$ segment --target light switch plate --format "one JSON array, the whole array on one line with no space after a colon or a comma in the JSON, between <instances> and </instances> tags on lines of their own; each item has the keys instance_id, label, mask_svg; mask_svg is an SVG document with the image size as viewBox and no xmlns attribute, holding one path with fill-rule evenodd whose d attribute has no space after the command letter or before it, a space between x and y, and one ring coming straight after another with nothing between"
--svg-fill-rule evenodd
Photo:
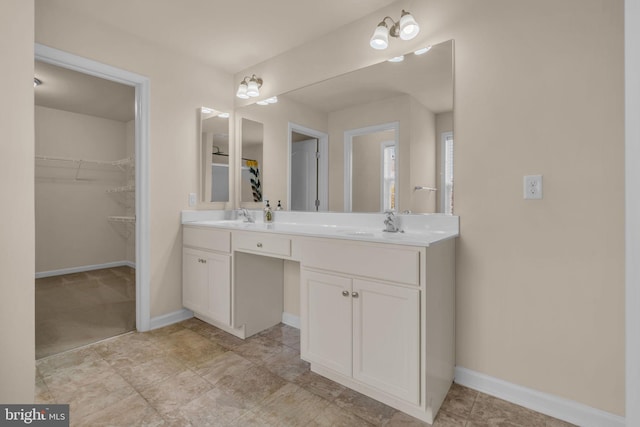
<instances>
[{"instance_id":1,"label":"light switch plate","mask_svg":"<svg viewBox=\"0 0 640 427\"><path fill-rule=\"evenodd\" d=\"M189 193L188 202L189 207L195 207L197 202L197 197L196 193Z\"/></svg>"},{"instance_id":2,"label":"light switch plate","mask_svg":"<svg viewBox=\"0 0 640 427\"><path fill-rule=\"evenodd\" d=\"M529 175L524 177L524 199L542 199L543 197L542 175Z\"/></svg>"}]
</instances>

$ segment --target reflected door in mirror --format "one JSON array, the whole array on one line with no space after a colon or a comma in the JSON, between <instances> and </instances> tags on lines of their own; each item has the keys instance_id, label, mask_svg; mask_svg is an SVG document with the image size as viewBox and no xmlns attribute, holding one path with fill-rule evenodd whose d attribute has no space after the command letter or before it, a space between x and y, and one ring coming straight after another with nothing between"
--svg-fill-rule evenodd
<instances>
[{"instance_id":1,"label":"reflected door in mirror","mask_svg":"<svg viewBox=\"0 0 640 427\"><path fill-rule=\"evenodd\" d=\"M292 141L291 164L291 210L298 211L314 211L318 210L318 139L315 138L298 141Z\"/></svg>"}]
</instances>

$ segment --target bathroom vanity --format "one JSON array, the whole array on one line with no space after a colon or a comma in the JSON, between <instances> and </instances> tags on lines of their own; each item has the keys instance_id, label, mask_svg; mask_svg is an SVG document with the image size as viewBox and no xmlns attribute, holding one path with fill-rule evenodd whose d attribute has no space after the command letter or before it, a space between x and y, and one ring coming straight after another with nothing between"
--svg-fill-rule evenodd
<instances>
[{"instance_id":1,"label":"bathroom vanity","mask_svg":"<svg viewBox=\"0 0 640 427\"><path fill-rule=\"evenodd\" d=\"M400 217L402 233L382 232L384 215L378 214L340 214L277 212L276 223L248 222L232 218L232 213L207 213L186 210L183 215L183 305L193 311L195 316L241 338L246 338L282 321L283 307L284 260L298 262L300 270L300 302L301 358L309 362L313 371L420 419L432 422L453 380L454 360L455 238L458 234L458 218L450 215L404 215Z\"/></svg>"}]
</instances>

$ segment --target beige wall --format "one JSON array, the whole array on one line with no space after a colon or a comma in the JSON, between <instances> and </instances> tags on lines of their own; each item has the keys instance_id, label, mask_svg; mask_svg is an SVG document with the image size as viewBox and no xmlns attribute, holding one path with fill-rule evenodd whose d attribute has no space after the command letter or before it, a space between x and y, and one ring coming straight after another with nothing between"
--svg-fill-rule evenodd
<instances>
[{"instance_id":1,"label":"beige wall","mask_svg":"<svg viewBox=\"0 0 640 427\"><path fill-rule=\"evenodd\" d=\"M0 4L0 51L3 55L2 78L0 82L0 126L2 130L0 144L0 196L3 201L3 207L0 211L0 270L2 274L2 297L0 301L0 340L2 347L0 354L0 401L4 404L33 402L35 377L34 248L34 131L33 82L34 65L33 56L33 0L2 0Z\"/></svg>"},{"instance_id":2,"label":"beige wall","mask_svg":"<svg viewBox=\"0 0 640 427\"><path fill-rule=\"evenodd\" d=\"M381 131L369 134L354 136L352 140L352 212L381 212L382 151L382 143L395 140L395 131Z\"/></svg>"},{"instance_id":3,"label":"beige wall","mask_svg":"<svg viewBox=\"0 0 640 427\"><path fill-rule=\"evenodd\" d=\"M420 2L403 1L325 37L252 67L250 71L270 82L263 95L275 95L337 74L359 68L424 45L455 39L455 212L461 216L461 232L457 255L457 288L456 351L457 365L510 382L569 399L615 414L624 414L624 352L623 105L623 0L552 0L530 1L494 0L427 0ZM404 6L419 20L423 29L417 38L408 42L393 39L389 49L381 53L367 47L372 28L385 13L396 17ZM544 200L526 202L522 197L523 175L544 174ZM305 63L305 74L290 64Z\"/></svg>"},{"instance_id":4,"label":"beige wall","mask_svg":"<svg viewBox=\"0 0 640 427\"><path fill-rule=\"evenodd\" d=\"M196 109L205 104L221 111L231 111L234 93L234 82L231 76L188 58L123 33L115 28L79 17L71 10L66 8L64 0L37 0L35 15L35 36L36 42L146 76L150 79L150 226L150 305L152 318L182 309L181 296L181 235L180 212L188 207L188 193L198 191L198 158L200 139L198 132ZM149 19L153 19L154 10L149 10Z\"/></svg>"},{"instance_id":5,"label":"beige wall","mask_svg":"<svg viewBox=\"0 0 640 427\"><path fill-rule=\"evenodd\" d=\"M35 171L36 273L74 267L79 267L127 260L127 240L133 230L129 224L107 222L107 215L126 215L128 205L133 203L133 193L107 193L108 189L126 185L127 174L117 168L109 168L86 165L77 170L77 164L45 161L37 161ZM44 107L36 106L35 111L35 155L106 161L120 160L127 156L127 123Z\"/></svg>"},{"instance_id":6,"label":"beige wall","mask_svg":"<svg viewBox=\"0 0 640 427\"><path fill-rule=\"evenodd\" d=\"M410 158L404 163L410 166L409 197L409 203L405 204L413 213L436 213L436 203L437 193L425 190L413 190L417 186L436 187L436 173L438 162L436 154L436 116L413 98L410 98Z\"/></svg>"}]
</instances>

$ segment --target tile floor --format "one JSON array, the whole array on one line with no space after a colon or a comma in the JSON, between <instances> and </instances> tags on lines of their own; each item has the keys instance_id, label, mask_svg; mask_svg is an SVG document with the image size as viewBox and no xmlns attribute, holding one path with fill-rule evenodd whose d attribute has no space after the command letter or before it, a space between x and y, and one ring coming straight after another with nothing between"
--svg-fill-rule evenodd
<instances>
[{"instance_id":1,"label":"tile floor","mask_svg":"<svg viewBox=\"0 0 640 427\"><path fill-rule=\"evenodd\" d=\"M335 426L421 426L426 424L311 372L307 363L299 359L299 330L280 324L246 340L239 339L194 318L180 323L146 333L131 333L36 361L36 403L69 403L71 407L71 425L76 426ZM569 424L454 384L433 426L524 426L561 427Z\"/></svg>"},{"instance_id":2,"label":"tile floor","mask_svg":"<svg viewBox=\"0 0 640 427\"><path fill-rule=\"evenodd\" d=\"M135 330L135 269L125 266L37 279L35 286L36 354L37 359Z\"/></svg>"}]
</instances>

